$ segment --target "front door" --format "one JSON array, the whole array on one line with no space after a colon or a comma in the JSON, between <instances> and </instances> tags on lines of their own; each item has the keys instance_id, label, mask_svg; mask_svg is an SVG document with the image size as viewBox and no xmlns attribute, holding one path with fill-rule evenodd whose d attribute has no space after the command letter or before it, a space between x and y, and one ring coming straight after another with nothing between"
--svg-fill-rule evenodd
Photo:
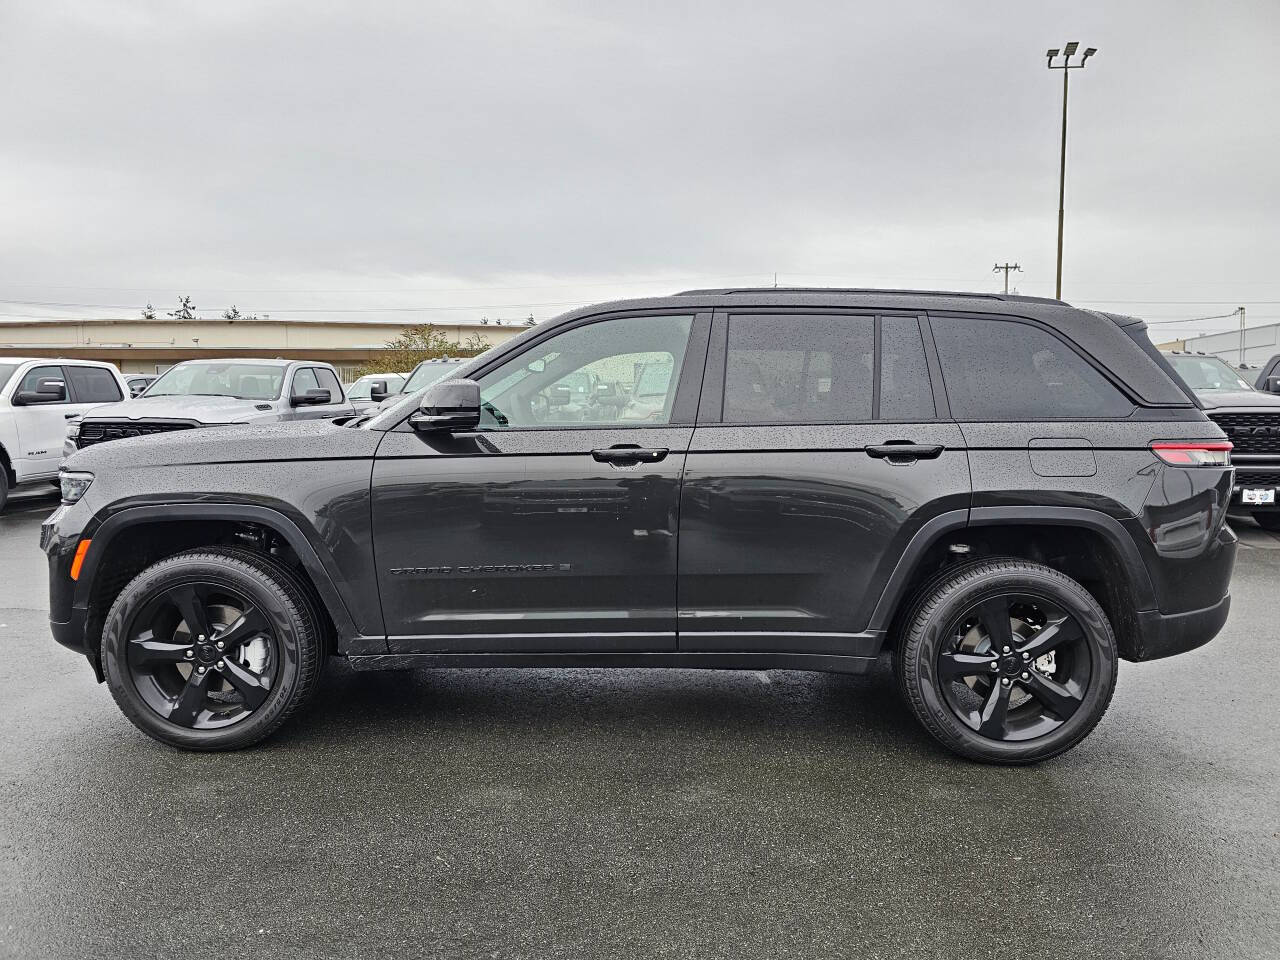
<instances>
[{"instance_id":1,"label":"front door","mask_svg":"<svg viewBox=\"0 0 1280 960\"><path fill-rule=\"evenodd\" d=\"M41 365L30 368L21 378L15 378L13 394L26 390L35 390L40 380L54 380L63 382L65 397L60 402L32 404L14 408L20 448L14 462L19 481L48 476L56 476L62 460L68 420L85 412L102 401L92 402L92 396L86 392L87 401L78 399L75 384L68 379L67 371L79 369L58 365ZM123 397L109 372L103 371L102 376L106 377L115 393L115 400Z\"/></svg>"},{"instance_id":2,"label":"front door","mask_svg":"<svg viewBox=\"0 0 1280 960\"><path fill-rule=\"evenodd\" d=\"M920 323L917 316L745 311L716 316L698 422L687 460L681 505L679 630L680 650L865 655L880 647L873 613L897 558L927 521L963 525L971 492L964 437L936 406Z\"/></svg>"},{"instance_id":3,"label":"front door","mask_svg":"<svg viewBox=\"0 0 1280 960\"><path fill-rule=\"evenodd\" d=\"M373 474L372 503L379 585L391 652L626 652L675 650L677 529L680 484L701 382L710 317L641 315L592 318L533 337L526 348L478 370L483 412L479 430L456 435L417 434L405 424L388 433L379 448Z\"/></svg>"}]
</instances>

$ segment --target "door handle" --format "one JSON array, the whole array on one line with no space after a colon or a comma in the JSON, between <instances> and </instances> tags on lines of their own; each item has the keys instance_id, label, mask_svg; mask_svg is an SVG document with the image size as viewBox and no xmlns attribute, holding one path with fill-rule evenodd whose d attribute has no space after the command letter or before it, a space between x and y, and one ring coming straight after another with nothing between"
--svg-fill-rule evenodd
<instances>
[{"instance_id":1,"label":"door handle","mask_svg":"<svg viewBox=\"0 0 1280 960\"><path fill-rule=\"evenodd\" d=\"M879 459L887 459L891 463L910 463L920 459L936 459L944 451L944 446L940 444L918 444L904 440L893 440L883 444L866 446L865 451L868 456Z\"/></svg>"},{"instance_id":2,"label":"door handle","mask_svg":"<svg viewBox=\"0 0 1280 960\"><path fill-rule=\"evenodd\" d=\"M655 463L665 459L669 452L669 448L641 448L635 445L623 445L619 444L612 447L592 450L592 456L596 461L616 465L629 465L641 463Z\"/></svg>"}]
</instances>

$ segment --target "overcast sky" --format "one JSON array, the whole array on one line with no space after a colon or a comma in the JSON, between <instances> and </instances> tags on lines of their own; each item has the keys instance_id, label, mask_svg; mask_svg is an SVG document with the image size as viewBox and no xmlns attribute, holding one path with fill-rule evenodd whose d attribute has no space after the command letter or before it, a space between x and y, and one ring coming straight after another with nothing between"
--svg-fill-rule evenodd
<instances>
[{"instance_id":1,"label":"overcast sky","mask_svg":"<svg viewBox=\"0 0 1280 960\"><path fill-rule=\"evenodd\" d=\"M1052 296L1062 73L1045 69L1045 50L1073 39L1100 49L1086 69L1071 73L1065 299L1164 321L1224 313L1244 303L1251 324L1280 320L1280 1L1247 2L777 2L360 2L5 0L0 5L0 316L132 316L147 299L163 310L186 292L206 314L230 305L278 316L407 319L550 316L576 303L726 284L845 285L999 289L992 262L1019 261L1019 291ZM1159 327L1160 334L1231 327L1217 320Z\"/></svg>"}]
</instances>

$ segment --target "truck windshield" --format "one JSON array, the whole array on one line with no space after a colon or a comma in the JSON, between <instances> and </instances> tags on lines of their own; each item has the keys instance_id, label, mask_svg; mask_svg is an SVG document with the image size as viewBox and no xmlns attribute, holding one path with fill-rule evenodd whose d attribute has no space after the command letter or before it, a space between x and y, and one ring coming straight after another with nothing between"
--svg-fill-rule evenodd
<instances>
[{"instance_id":1,"label":"truck windshield","mask_svg":"<svg viewBox=\"0 0 1280 960\"><path fill-rule=\"evenodd\" d=\"M1167 355L1169 361L1180 376L1193 391L1242 390L1252 391L1255 387L1244 379L1224 361L1217 357L1207 356Z\"/></svg>"},{"instance_id":2,"label":"truck windshield","mask_svg":"<svg viewBox=\"0 0 1280 960\"><path fill-rule=\"evenodd\" d=\"M458 370L462 366L463 360L447 362L434 362L426 361L420 364L413 372L401 391L406 394L414 392L445 378L447 374Z\"/></svg>"},{"instance_id":3,"label":"truck windshield","mask_svg":"<svg viewBox=\"0 0 1280 960\"><path fill-rule=\"evenodd\" d=\"M164 373L146 392L146 397L190 395L223 396L249 400L274 400L279 398L284 377L284 368L276 365L236 363L194 362L178 364Z\"/></svg>"}]
</instances>

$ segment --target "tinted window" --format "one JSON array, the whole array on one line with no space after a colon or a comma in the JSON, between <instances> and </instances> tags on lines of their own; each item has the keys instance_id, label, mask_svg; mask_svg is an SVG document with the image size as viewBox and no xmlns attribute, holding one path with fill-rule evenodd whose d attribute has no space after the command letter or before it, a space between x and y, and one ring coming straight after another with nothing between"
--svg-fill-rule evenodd
<instances>
[{"instance_id":1,"label":"tinted window","mask_svg":"<svg viewBox=\"0 0 1280 960\"><path fill-rule=\"evenodd\" d=\"M320 387L330 392L330 400L334 403L343 403L343 397L341 386L333 372L326 368L313 368Z\"/></svg>"},{"instance_id":2,"label":"tinted window","mask_svg":"<svg viewBox=\"0 0 1280 960\"><path fill-rule=\"evenodd\" d=\"M306 394L306 391L313 389L319 389L319 384L315 374L311 368L300 368L296 370L293 381L292 392L293 396L302 396Z\"/></svg>"},{"instance_id":3,"label":"tinted window","mask_svg":"<svg viewBox=\"0 0 1280 960\"><path fill-rule=\"evenodd\" d=\"M569 424L668 424L692 323L692 317L621 317L571 329L529 349L481 378L482 427L524 427Z\"/></svg>"},{"instance_id":4,"label":"tinted window","mask_svg":"<svg viewBox=\"0 0 1280 960\"><path fill-rule=\"evenodd\" d=\"M1021 322L937 317L932 324L953 415L958 419L981 420L1041 420L1122 417L1132 413L1133 405L1118 389L1061 340L1045 331Z\"/></svg>"},{"instance_id":5,"label":"tinted window","mask_svg":"<svg viewBox=\"0 0 1280 960\"><path fill-rule=\"evenodd\" d=\"M59 366L39 366L30 369L23 377L19 386L15 389L15 393L22 391L36 391L40 380L45 379L55 380L65 384L63 369Z\"/></svg>"},{"instance_id":6,"label":"tinted window","mask_svg":"<svg viewBox=\"0 0 1280 960\"><path fill-rule=\"evenodd\" d=\"M115 378L110 372L102 368L70 366L64 369L73 389L75 401L80 403L97 402L112 402L122 400L123 396Z\"/></svg>"},{"instance_id":7,"label":"tinted window","mask_svg":"<svg viewBox=\"0 0 1280 960\"><path fill-rule=\"evenodd\" d=\"M881 382L879 418L890 420L929 420L935 417L934 401L918 319L914 317L886 316L881 318Z\"/></svg>"},{"instance_id":8,"label":"tinted window","mask_svg":"<svg viewBox=\"0 0 1280 960\"><path fill-rule=\"evenodd\" d=\"M723 421L743 423L800 422L854 422L871 420L873 411L874 349L874 317L865 316L739 316L729 318L723 413Z\"/></svg>"}]
</instances>

